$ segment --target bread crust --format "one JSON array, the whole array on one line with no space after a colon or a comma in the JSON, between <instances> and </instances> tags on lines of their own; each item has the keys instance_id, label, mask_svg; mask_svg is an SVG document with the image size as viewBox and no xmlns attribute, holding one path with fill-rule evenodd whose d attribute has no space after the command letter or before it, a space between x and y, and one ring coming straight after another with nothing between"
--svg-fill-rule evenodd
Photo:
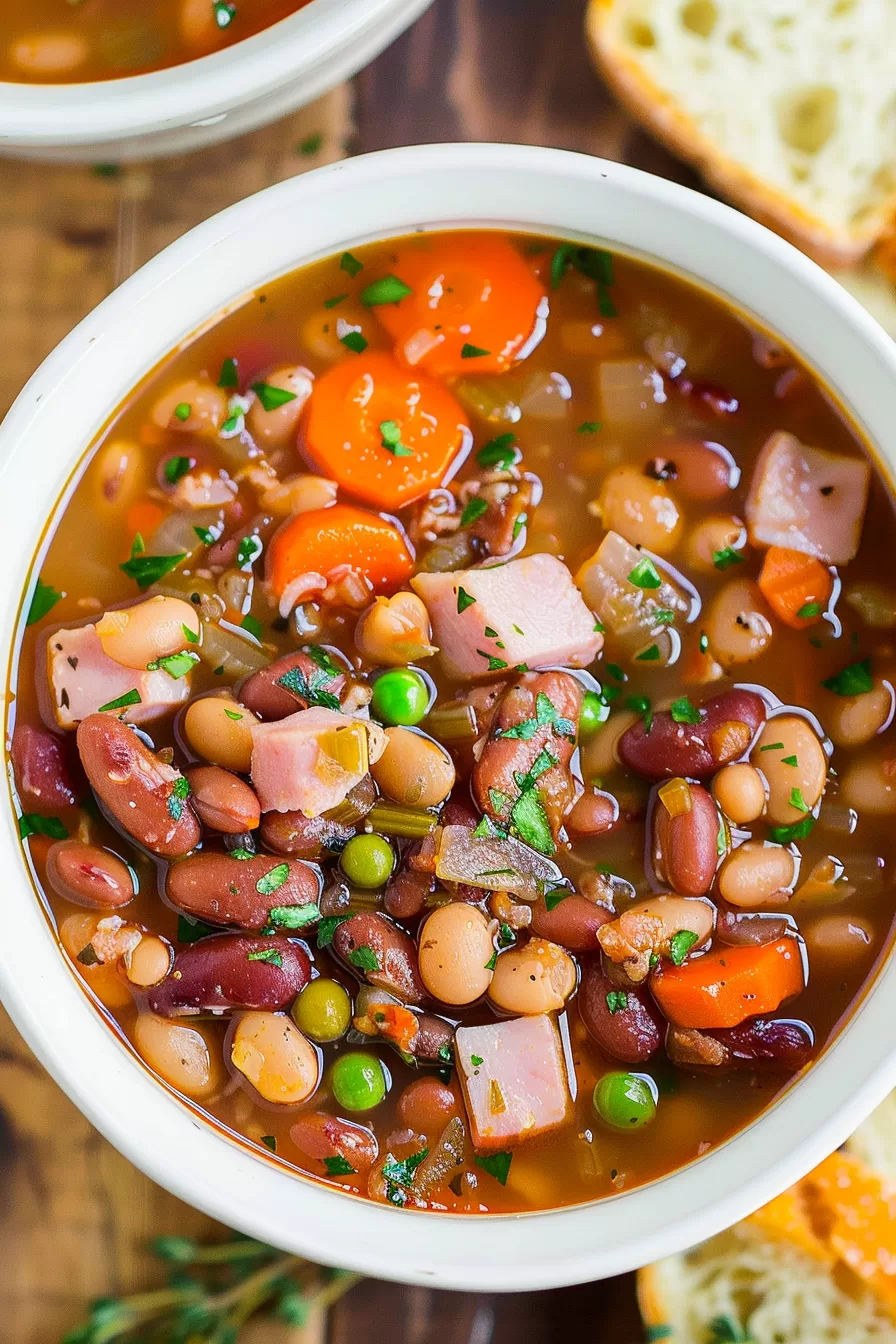
<instances>
[{"instance_id":1,"label":"bread crust","mask_svg":"<svg viewBox=\"0 0 896 1344\"><path fill-rule=\"evenodd\" d=\"M709 184L756 219L776 231L826 267L854 266L885 231L896 209L895 192L850 233L832 230L797 202L725 156L711 139L704 135L673 99L646 75L635 59L613 38L608 19L615 0L590 0L585 23L588 47L602 77L628 112L675 154L694 165Z\"/></svg>"},{"instance_id":2,"label":"bread crust","mask_svg":"<svg viewBox=\"0 0 896 1344\"><path fill-rule=\"evenodd\" d=\"M644 1267L637 1272L636 1291L639 1309L645 1327L667 1327L671 1333L662 1336L663 1344L685 1344L680 1329L680 1324L672 1320L672 1304L665 1288L665 1275L671 1273L675 1275L681 1272L682 1256L676 1256Z\"/></svg>"}]
</instances>

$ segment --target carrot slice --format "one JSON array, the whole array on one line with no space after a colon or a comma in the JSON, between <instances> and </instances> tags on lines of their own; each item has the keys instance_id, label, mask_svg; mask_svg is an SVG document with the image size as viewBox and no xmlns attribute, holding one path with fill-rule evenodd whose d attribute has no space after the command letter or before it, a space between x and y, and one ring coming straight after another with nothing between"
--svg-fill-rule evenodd
<instances>
[{"instance_id":1,"label":"carrot slice","mask_svg":"<svg viewBox=\"0 0 896 1344\"><path fill-rule=\"evenodd\" d=\"M796 629L804 629L820 619L831 597L833 582L829 569L816 558L794 549L772 546L766 553L758 582L761 591L775 614L786 624Z\"/></svg>"},{"instance_id":2,"label":"carrot slice","mask_svg":"<svg viewBox=\"0 0 896 1344\"><path fill-rule=\"evenodd\" d=\"M164 510L156 503L148 499L136 501L127 511L127 530L129 537L139 533L145 540L149 539L160 525L166 515Z\"/></svg>"},{"instance_id":3,"label":"carrot slice","mask_svg":"<svg viewBox=\"0 0 896 1344\"><path fill-rule=\"evenodd\" d=\"M697 1029L732 1028L752 1016L775 1011L784 1000L800 992L805 984L800 946L795 938L786 937L768 945L756 947L724 948L687 961L682 966L659 969L651 979L651 990L662 1012L673 1025Z\"/></svg>"},{"instance_id":4,"label":"carrot slice","mask_svg":"<svg viewBox=\"0 0 896 1344\"><path fill-rule=\"evenodd\" d=\"M407 580L413 569L413 559L406 539L396 524L364 510L338 504L328 508L308 511L292 517L275 533L268 550L268 580L278 599L294 581L307 574L319 574L329 581L338 569L356 571L369 581L375 593L392 592Z\"/></svg>"},{"instance_id":5,"label":"carrot slice","mask_svg":"<svg viewBox=\"0 0 896 1344\"><path fill-rule=\"evenodd\" d=\"M395 341L395 354L401 362L439 375L506 371L528 343L541 337L546 317L546 292L516 249L498 234L473 232L441 238L418 240L399 247L392 266L393 274L413 291L398 302L375 306L375 313Z\"/></svg>"},{"instance_id":6,"label":"carrot slice","mask_svg":"<svg viewBox=\"0 0 896 1344\"><path fill-rule=\"evenodd\" d=\"M305 452L314 464L338 482L348 492L382 510L400 509L437 488L471 442L470 430L461 407L447 389L424 374L407 372L390 354L370 353L338 363L317 379L311 397L305 432Z\"/></svg>"}]
</instances>

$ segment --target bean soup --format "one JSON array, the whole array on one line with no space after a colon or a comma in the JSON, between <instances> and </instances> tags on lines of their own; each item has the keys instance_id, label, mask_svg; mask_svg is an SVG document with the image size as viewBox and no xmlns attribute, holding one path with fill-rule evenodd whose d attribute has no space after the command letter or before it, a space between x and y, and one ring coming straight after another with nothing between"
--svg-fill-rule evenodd
<instances>
[{"instance_id":1,"label":"bean soup","mask_svg":"<svg viewBox=\"0 0 896 1344\"><path fill-rule=\"evenodd\" d=\"M172 355L138 387L85 457L27 597L9 731L22 839L65 955L108 1021L166 1086L274 1161L373 1200L410 1208L479 1213L550 1209L628 1190L697 1158L749 1123L819 1055L855 1003L890 938L896 805L894 520L890 492L853 429L797 357L705 292L644 264L591 247L493 232L450 232L381 243L317 263L264 287Z\"/></svg>"}]
</instances>

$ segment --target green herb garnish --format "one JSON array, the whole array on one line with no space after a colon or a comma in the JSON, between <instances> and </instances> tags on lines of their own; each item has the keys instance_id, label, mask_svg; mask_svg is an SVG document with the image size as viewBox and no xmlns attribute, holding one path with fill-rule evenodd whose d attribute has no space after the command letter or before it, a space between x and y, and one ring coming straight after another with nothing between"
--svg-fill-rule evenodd
<instances>
[{"instance_id":1,"label":"green herb garnish","mask_svg":"<svg viewBox=\"0 0 896 1344\"><path fill-rule=\"evenodd\" d=\"M695 707L687 696L682 696L673 702L670 708L670 713L673 720L678 723L686 723L695 724L700 722L702 717L701 711Z\"/></svg>"},{"instance_id":2,"label":"green herb garnish","mask_svg":"<svg viewBox=\"0 0 896 1344\"><path fill-rule=\"evenodd\" d=\"M59 818L54 816L42 816L38 814L21 814L18 819L18 826L20 838L24 840L29 836L35 834L40 834L56 840L66 838L70 832Z\"/></svg>"},{"instance_id":3,"label":"green herb garnish","mask_svg":"<svg viewBox=\"0 0 896 1344\"><path fill-rule=\"evenodd\" d=\"M504 1151L487 1155L474 1155L474 1163L497 1180L502 1186L506 1185L512 1159L512 1153Z\"/></svg>"},{"instance_id":4,"label":"green herb garnish","mask_svg":"<svg viewBox=\"0 0 896 1344\"><path fill-rule=\"evenodd\" d=\"M491 352L488 350L469 343L463 343L460 353L461 358L466 359L489 356Z\"/></svg>"},{"instance_id":5,"label":"green herb garnish","mask_svg":"<svg viewBox=\"0 0 896 1344\"><path fill-rule=\"evenodd\" d=\"M729 546L714 552L713 557L713 566L719 570L723 571L736 564L743 562L745 557L740 553Z\"/></svg>"},{"instance_id":6,"label":"green herb garnish","mask_svg":"<svg viewBox=\"0 0 896 1344\"><path fill-rule=\"evenodd\" d=\"M60 601L64 594L38 578L34 590L26 619L26 625L31 626L41 619Z\"/></svg>"},{"instance_id":7,"label":"green herb garnish","mask_svg":"<svg viewBox=\"0 0 896 1344\"><path fill-rule=\"evenodd\" d=\"M690 930L679 930L671 936L669 943L669 950L670 959L675 966L681 966L685 960L690 950L698 940L698 935Z\"/></svg>"},{"instance_id":8,"label":"green herb garnish","mask_svg":"<svg viewBox=\"0 0 896 1344\"><path fill-rule=\"evenodd\" d=\"M803 619L811 619L820 615L823 609L820 603L811 601L804 604L797 612L797 617Z\"/></svg>"},{"instance_id":9,"label":"green herb garnish","mask_svg":"<svg viewBox=\"0 0 896 1344\"><path fill-rule=\"evenodd\" d=\"M461 586L457 591L457 613L461 613L475 603L476 599L468 594Z\"/></svg>"},{"instance_id":10,"label":"green herb garnish","mask_svg":"<svg viewBox=\"0 0 896 1344\"><path fill-rule=\"evenodd\" d=\"M170 572L187 557L186 552L175 555L157 555L135 554L127 561L121 563L119 567L127 576L134 579L141 591L146 589Z\"/></svg>"},{"instance_id":11,"label":"green herb garnish","mask_svg":"<svg viewBox=\"0 0 896 1344\"><path fill-rule=\"evenodd\" d=\"M188 473L191 467L191 459L186 456L175 456L170 458L165 462L163 471L166 481L171 484L175 484L184 476Z\"/></svg>"},{"instance_id":12,"label":"green herb garnish","mask_svg":"<svg viewBox=\"0 0 896 1344\"><path fill-rule=\"evenodd\" d=\"M336 929L350 917L347 913L323 918L317 927L316 932L317 944L320 949L331 945Z\"/></svg>"},{"instance_id":13,"label":"green herb garnish","mask_svg":"<svg viewBox=\"0 0 896 1344\"><path fill-rule=\"evenodd\" d=\"M360 331L353 330L348 332L340 338L342 344L351 351L357 354L363 353L368 347L368 342Z\"/></svg>"},{"instance_id":14,"label":"green herb garnish","mask_svg":"<svg viewBox=\"0 0 896 1344\"><path fill-rule=\"evenodd\" d=\"M108 711L126 708L133 705L141 703L141 695L135 687L121 696L99 707L98 712L102 713Z\"/></svg>"},{"instance_id":15,"label":"green herb garnish","mask_svg":"<svg viewBox=\"0 0 896 1344\"><path fill-rule=\"evenodd\" d=\"M462 513L460 521L460 527L466 527L477 520L488 510L488 504L486 500L479 496L474 496L467 502Z\"/></svg>"},{"instance_id":16,"label":"green herb garnish","mask_svg":"<svg viewBox=\"0 0 896 1344\"><path fill-rule=\"evenodd\" d=\"M809 835L815 824L815 818L809 813L793 825L772 827L769 830L770 837L776 843L786 845L796 840L804 838Z\"/></svg>"},{"instance_id":17,"label":"green herb garnish","mask_svg":"<svg viewBox=\"0 0 896 1344\"><path fill-rule=\"evenodd\" d=\"M625 1010L628 1006L628 999L627 994L623 991L615 990L606 993L606 1001L609 1012L613 1015Z\"/></svg>"},{"instance_id":18,"label":"green herb garnish","mask_svg":"<svg viewBox=\"0 0 896 1344\"><path fill-rule=\"evenodd\" d=\"M255 961L264 962L282 968L283 964L282 955L277 949L270 948L251 951L246 954L248 961Z\"/></svg>"},{"instance_id":19,"label":"green herb garnish","mask_svg":"<svg viewBox=\"0 0 896 1344\"><path fill-rule=\"evenodd\" d=\"M250 385L252 390L257 396L265 412L271 412L296 399L297 394L264 382L258 382Z\"/></svg>"},{"instance_id":20,"label":"green herb garnish","mask_svg":"<svg viewBox=\"0 0 896 1344\"><path fill-rule=\"evenodd\" d=\"M315 132L298 143L297 148L297 152L303 156L312 156L318 153L323 145L324 138L322 132Z\"/></svg>"},{"instance_id":21,"label":"green herb garnish","mask_svg":"<svg viewBox=\"0 0 896 1344\"><path fill-rule=\"evenodd\" d=\"M380 423L379 428L381 436L381 446L396 457L404 457L413 455L413 451L401 442L400 429L398 424L393 420L388 420Z\"/></svg>"},{"instance_id":22,"label":"green herb garnish","mask_svg":"<svg viewBox=\"0 0 896 1344\"><path fill-rule=\"evenodd\" d=\"M346 272L350 277L354 278L363 268L363 263L361 262L349 252L344 252L340 259L340 269Z\"/></svg>"},{"instance_id":23,"label":"green herb garnish","mask_svg":"<svg viewBox=\"0 0 896 1344\"><path fill-rule=\"evenodd\" d=\"M234 358L228 357L223 360L217 384L220 388L238 388L239 382L238 369L237 362Z\"/></svg>"},{"instance_id":24,"label":"green herb garnish","mask_svg":"<svg viewBox=\"0 0 896 1344\"><path fill-rule=\"evenodd\" d=\"M327 1173L332 1176L338 1176L356 1174L356 1169L351 1164L342 1154L324 1158L324 1163Z\"/></svg>"},{"instance_id":25,"label":"green herb garnish","mask_svg":"<svg viewBox=\"0 0 896 1344\"><path fill-rule=\"evenodd\" d=\"M284 862L274 867L260 877L256 883L256 891L263 896L272 895L288 880L290 871L288 863Z\"/></svg>"},{"instance_id":26,"label":"green herb garnish","mask_svg":"<svg viewBox=\"0 0 896 1344\"><path fill-rule=\"evenodd\" d=\"M481 466L507 470L516 460L515 436L511 431L498 436L484 445L476 454L477 460Z\"/></svg>"},{"instance_id":27,"label":"green herb garnish","mask_svg":"<svg viewBox=\"0 0 896 1344\"><path fill-rule=\"evenodd\" d=\"M369 946L361 945L350 950L346 955L347 961L354 966L366 972L372 972L380 969L380 965L375 951Z\"/></svg>"},{"instance_id":28,"label":"green herb garnish","mask_svg":"<svg viewBox=\"0 0 896 1344\"><path fill-rule=\"evenodd\" d=\"M640 589L653 590L659 588L662 583L662 579L653 562L650 558L645 556L639 561L628 575L628 581Z\"/></svg>"},{"instance_id":29,"label":"green herb garnish","mask_svg":"<svg viewBox=\"0 0 896 1344\"><path fill-rule=\"evenodd\" d=\"M582 434L592 434L597 432L602 428L602 424L599 422L587 422L587 421L580 424L577 428L577 433Z\"/></svg>"},{"instance_id":30,"label":"green herb garnish","mask_svg":"<svg viewBox=\"0 0 896 1344\"><path fill-rule=\"evenodd\" d=\"M363 304L369 307L380 306L392 303L396 303L415 292L395 275L390 274L373 282L363 290L360 297Z\"/></svg>"},{"instance_id":31,"label":"green herb garnish","mask_svg":"<svg viewBox=\"0 0 896 1344\"><path fill-rule=\"evenodd\" d=\"M658 661L661 657L661 652L658 646L654 643L636 655L636 661Z\"/></svg>"},{"instance_id":32,"label":"green herb garnish","mask_svg":"<svg viewBox=\"0 0 896 1344\"><path fill-rule=\"evenodd\" d=\"M871 672L871 661L869 657L860 662L847 666L834 676L822 681L821 685L826 689L841 697L850 697L868 692L873 689L873 680Z\"/></svg>"},{"instance_id":33,"label":"green herb garnish","mask_svg":"<svg viewBox=\"0 0 896 1344\"><path fill-rule=\"evenodd\" d=\"M260 642L263 631L262 623L250 614L246 614L242 619L240 623L240 628L244 630Z\"/></svg>"}]
</instances>

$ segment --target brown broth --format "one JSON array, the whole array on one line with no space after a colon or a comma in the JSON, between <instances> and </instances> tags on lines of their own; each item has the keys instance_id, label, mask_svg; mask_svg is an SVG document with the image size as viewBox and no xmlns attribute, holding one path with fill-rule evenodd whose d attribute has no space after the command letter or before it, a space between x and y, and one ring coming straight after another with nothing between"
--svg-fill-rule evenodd
<instances>
[{"instance_id":1,"label":"brown broth","mask_svg":"<svg viewBox=\"0 0 896 1344\"><path fill-rule=\"evenodd\" d=\"M528 529L524 553L551 551L576 571L604 535L592 507L607 469L624 463L642 466L678 434L722 443L741 468L741 483L720 502L681 504L687 523L680 546L666 558L695 584L705 605L732 577L730 571L695 574L684 559L688 535L702 517L721 512L743 515L745 492L758 451L771 433L782 428L838 454L861 455L865 449L826 393L791 354L777 368L763 368L754 356L755 330L716 298L640 262L616 257L612 298L618 317L599 316L593 282L572 269L551 292L546 336L521 365L505 374L447 379L469 413L477 447L511 427L519 436L524 468L542 478L543 496ZM214 383L225 359L237 360L242 388L279 364L302 363L317 375L345 355L337 322L360 326L372 350L391 348L376 315L358 301L364 283L393 270L395 243L383 242L357 250L364 270L351 277L333 257L271 283L163 363L140 386L86 455L74 491L55 524L41 579L66 593L48 619L25 630L19 651L14 713L16 724L41 724L37 667L46 632L134 599L134 584L119 570L146 518L146 501L167 507L158 484L160 463L185 446L184 434L153 428L149 412L162 393L188 378L207 377ZM480 1173L478 1190L467 1198L440 1190L437 1207L458 1211L513 1212L575 1204L633 1188L684 1165L748 1125L787 1085L787 1078L743 1072L686 1073L659 1056L636 1071L653 1076L661 1094L654 1124L625 1135L596 1121L590 1100L594 1083L607 1069L624 1067L604 1057L585 1032L572 999L564 1020L576 1078L575 1123L516 1149L506 1187ZM860 993L887 942L893 918L893 825L889 816L860 816L851 834L828 828L826 814L800 845L803 878L828 854L862 876L855 892L839 904L792 904L802 935L833 912L866 921L869 941L835 963L811 957L809 985L773 1015L807 1022L820 1050L829 1042ZM624 696L647 696L654 707L686 694L698 701L735 682L763 686L784 702L823 717L831 701L818 685L847 664L872 656L876 674L891 675L894 653L890 632L867 627L841 593L835 608L843 633L830 638L825 623L800 632L777 624L769 652L715 684L697 685L685 673L699 646L701 620L685 628L679 662L664 669L626 660L629 679L612 713L624 708ZM594 378L601 358L644 358L644 340L671 333L692 377L716 384L739 402L737 413L716 416L699 397L684 395L667 379L667 403L647 427L589 429L604 417ZM584 870L606 865L644 897L651 892L644 865L646 782L617 769L601 781L633 818L611 834L562 847L557 862L575 880ZM158 896L157 866L108 825L74 809L60 815L73 835L80 826L134 864L142 889L125 916L175 939L178 918ZM231 1086L205 1105L210 1117L255 1143L273 1135L278 1158L301 1170L303 1161L288 1136L297 1113L257 1106L243 1087ZM846 591L887 575L892 568L893 506L887 487L875 468L860 550L841 576ZM532 393L551 374L563 374L571 394L558 418L538 418L525 410L515 422L499 409ZM111 443L129 444L134 468L122 498L110 504L99 485L103 449ZM394 1083L388 1100L367 1118L385 1152L401 1088L416 1075L393 1051L381 1048ZM77 910L47 887L44 864L50 841L39 834L28 841L35 874L57 924ZM325 617L313 640L340 647L361 667L351 636L355 617L342 610ZM295 649L296 639L272 625L272 610L257 582L251 608L271 652ZM555 243L522 238L515 245L545 275ZM235 447L190 444L190 449L205 464L233 467ZM147 726L156 747L171 746L183 760L183 741L165 718ZM138 1008L116 980L120 1004L108 1010L129 1038ZM283 477L305 469L293 447L271 456ZM316 965L352 989L354 980L324 952L315 952ZM609 634L594 673L608 684L607 664L622 658ZM221 688L221 680L202 664L194 674L193 693ZM838 774L829 786L829 801L854 752L837 747L831 760ZM763 554L748 548L736 576L756 578ZM468 1023L491 1020L487 1006L448 1015ZM110 982L110 974L75 965L87 985ZM240 490L244 522L257 510L250 484ZM210 1041L222 1043L227 1023L205 1022ZM893 751L895 730L888 726L874 747ZM459 479L478 473L474 456L460 468ZM452 695L436 668L430 667L444 699ZM420 238L401 246L429 248L438 238ZM307 1109L327 1108L325 1091ZM344 1046L325 1046L328 1061ZM326 299L347 295L329 310Z\"/></svg>"},{"instance_id":2,"label":"brown broth","mask_svg":"<svg viewBox=\"0 0 896 1344\"><path fill-rule=\"evenodd\" d=\"M299 10L308 0L151 0L30 0L27 5L1 0L0 13L5 39L0 52L0 80L33 83L67 83L102 81L166 69L229 47L267 28Z\"/></svg>"}]
</instances>

